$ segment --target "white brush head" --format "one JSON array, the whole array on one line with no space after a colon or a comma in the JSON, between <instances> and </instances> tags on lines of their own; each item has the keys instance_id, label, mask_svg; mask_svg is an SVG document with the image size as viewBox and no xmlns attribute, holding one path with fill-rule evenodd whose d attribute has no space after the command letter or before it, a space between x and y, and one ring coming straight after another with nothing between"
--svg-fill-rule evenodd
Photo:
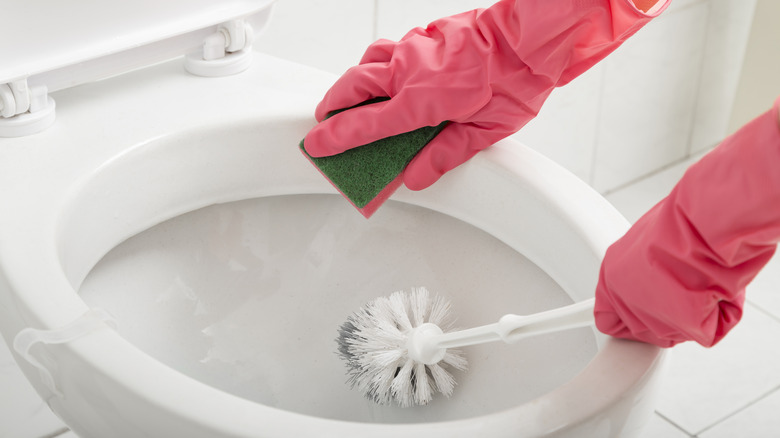
<instances>
[{"instance_id":1,"label":"white brush head","mask_svg":"<svg viewBox=\"0 0 780 438\"><path fill-rule=\"evenodd\" d=\"M449 369L466 370L467 363L461 351L452 349L446 350L438 363L426 364L409 357L408 341L413 329L427 323L434 324L444 331L451 330L453 322L449 314L450 306L449 302L438 296L432 299L426 288L414 288L409 292L401 291L373 300L349 317L339 329L339 335L337 339L339 355L345 360L348 368L348 382L368 398L379 404L396 404L403 407L428 404L438 391L448 397L453 393L455 381Z\"/></svg>"}]
</instances>

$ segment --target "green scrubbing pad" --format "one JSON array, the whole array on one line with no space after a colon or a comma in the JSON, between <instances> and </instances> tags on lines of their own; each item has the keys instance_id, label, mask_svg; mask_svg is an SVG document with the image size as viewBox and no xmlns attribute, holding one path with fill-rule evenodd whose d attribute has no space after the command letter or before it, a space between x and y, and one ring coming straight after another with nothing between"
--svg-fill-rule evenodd
<instances>
[{"instance_id":1,"label":"green scrubbing pad","mask_svg":"<svg viewBox=\"0 0 780 438\"><path fill-rule=\"evenodd\" d=\"M381 139L363 146L351 149L337 155L324 157L311 157L304 149L305 138L299 145L300 149L321 172L364 216L369 217L400 185L402 172L415 155L444 128L447 121L437 126L425 127L409 132ZM374 100L364 104L377 102Z\"/></svg>"}]
</instances>

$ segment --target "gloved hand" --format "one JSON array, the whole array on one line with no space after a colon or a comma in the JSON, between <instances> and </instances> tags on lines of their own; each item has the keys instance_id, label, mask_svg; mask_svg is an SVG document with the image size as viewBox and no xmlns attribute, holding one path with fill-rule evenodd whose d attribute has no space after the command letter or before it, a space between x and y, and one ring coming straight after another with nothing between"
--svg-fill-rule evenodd
<instances>
[{"instance_id":1,"label":"gloved hand","mask_svg":"<svg viewBox=\"0 0 780 438\"><path fill-rule=\"evenodd\" d=\"M535 116L554 87L564 85L599 61L664 9L670 0L660 0L650 14L639 10L656 4L655 0L503 0L485 10L477 10L434 21L426 29L418 28L411 31L398 42L379 40L369 47L359 65L349 70L333 85L317 108L315 116L321 122L329 112L350 107L376 97L391 97L388 101L349 110L320 123L306 136L305 149L314 157L332 155L386 137L449 121L449 125L414 158L403 175L406 186L415 190L423 189L436 181L441 175L469 159L478 151L517 131Z\"/></svg>"},{"instance_id":2,"label":"gloved hand","mask_svg":"<svg viewBox=\"0 0 780 438\"><path fill-rule=\"evenodd\" d=\"M740 320L746 286L770 259L780 238L780 132L777 101L773 109L746 125L689 169L670 194L635 223L626 234L609 248L602 263L599 282L596 291L595 318L598 329L610 335L643 341L666 347L688 340L693 340L705 346L713 346Z\"/></svg>"}]
</instances>

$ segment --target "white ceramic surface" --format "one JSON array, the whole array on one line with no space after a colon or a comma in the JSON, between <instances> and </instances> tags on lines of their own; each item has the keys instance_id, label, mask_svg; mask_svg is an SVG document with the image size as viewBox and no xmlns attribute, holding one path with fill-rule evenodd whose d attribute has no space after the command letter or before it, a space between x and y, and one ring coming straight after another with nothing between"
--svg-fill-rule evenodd
<instances>
[{"instance_id":1,"label":"white ceramic surface","mask_svg":"<svg viewBox=\"0 0 780 438\"><path fill-rule=\"evenodd\" d=\"M523 315L566 305L572 301L554 281L530 261L492 236L464 223L431 210L391 201L368 222L338 195L298 195L252 199L207 207L169 220L134 237L114 249L92 270L79 291L88 305L108 310L117 320L120 334L150 355L196 379L233 394L266 405L315 416L349 421L405 423L464 419L498 412L534 399L570 380L587 365L597 351L593 329L581 329L533 338L509 347L499 342L465 349L470 364L468 373L456 373L459 384L452 399L438 398L425 408L413 409L377 406L345 384L345 366L336 354L336 330L348 315L375 297L419 285L451 300L459 326L468 327L489 323L509 310Z\"/></svg>"},{"instance_id":2,"label":"white ceramic surface","mask_svg":"<svg viewBox=\"0 0 780 438\"><path fill-rule=\"evenodd\" d=\"M0 141L0 173L7 184L0 185L0 201L16 214L0 216L0 330L8 342L24 327L55 330L81 317L90 306L75 293L96 263L120 242L167 220L210 205L273 196L335 193L299 153L297 143L313 124L310 111L333 77L268 57L260 57L253 68L235 77L210 79L187 76L175 61L57 94L60 116L53 128L31 137ZM189 436L471 436L478 431L496 436L603 436L636 434L650 414L661 355L656 347L595 337L599 351L585 367L581 362L566 373L581 372L564 384L562 375L539 374L551 382L532 390L544 393L530 402L520 397L510 409L466 419L393 425L327 419L253 402L191 377L149 355L119 332L103 327L62 345L34 345L33 353L50 371L61 397L43 384L36 370L16 357L35 389L78 435L83 436L170 436L170 431ZM471 228L480 235L489 234L537 265L575 301L592 295L601 253L628 226L623 218L596 193L563 169L517 143L503 142L446 177L441 184L423 192L400 191L382 214L400 214L414 221L427 214ZM322 314L335 322L358 301L331 311ZM281 370L290 373L312 371L312 363ZM326 247L332 236L324 232L316 243ZM384 245L381 229L370 232ZM345 203L338 207L356 215ZM128 318L116 316L120 325Z\"/></svg>"},{"instance_id":3,"label":"white ceramic surface","mask_svg":"<svg viewBox=\"0 0 780 438\"><path fill-rule=\"evenodd\" d=\"M169 59L199 49L206 37L217 31L219 24L240 19L252 24L257 31L261 31L267 21L273 0L199 1L167 1L161 4L152 0L129 2L102 0L85 0L76 4L51 0L40 0L33 2L14 2L4 5L4 11L0 18L0 28L5 38L0 38L0 58L5 60L0 66L0 84L23 79L33 85L45 85L49 93Z\"/></svg>"}]
</instances>

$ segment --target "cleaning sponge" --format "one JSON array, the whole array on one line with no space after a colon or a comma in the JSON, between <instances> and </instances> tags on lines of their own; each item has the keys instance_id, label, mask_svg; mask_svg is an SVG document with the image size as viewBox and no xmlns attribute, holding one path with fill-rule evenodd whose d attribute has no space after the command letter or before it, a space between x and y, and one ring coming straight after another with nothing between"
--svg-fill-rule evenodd
<instances>
[{"instance_id":1,"label":"cleaning sponge","mask_svg":"<svg viewBox=\"0 0 780 438\"><path fill-rule=\"evenodd\" d=\"M299 147L304 154L337 189L368 219L393 193L402 183L403 170L417 153L443 129L447 121L437 126L423 127L413 131L381 139L336 155L323 157L311 157L304 148L305 139L301 141Z\"/></svg>"}]
</instances>

